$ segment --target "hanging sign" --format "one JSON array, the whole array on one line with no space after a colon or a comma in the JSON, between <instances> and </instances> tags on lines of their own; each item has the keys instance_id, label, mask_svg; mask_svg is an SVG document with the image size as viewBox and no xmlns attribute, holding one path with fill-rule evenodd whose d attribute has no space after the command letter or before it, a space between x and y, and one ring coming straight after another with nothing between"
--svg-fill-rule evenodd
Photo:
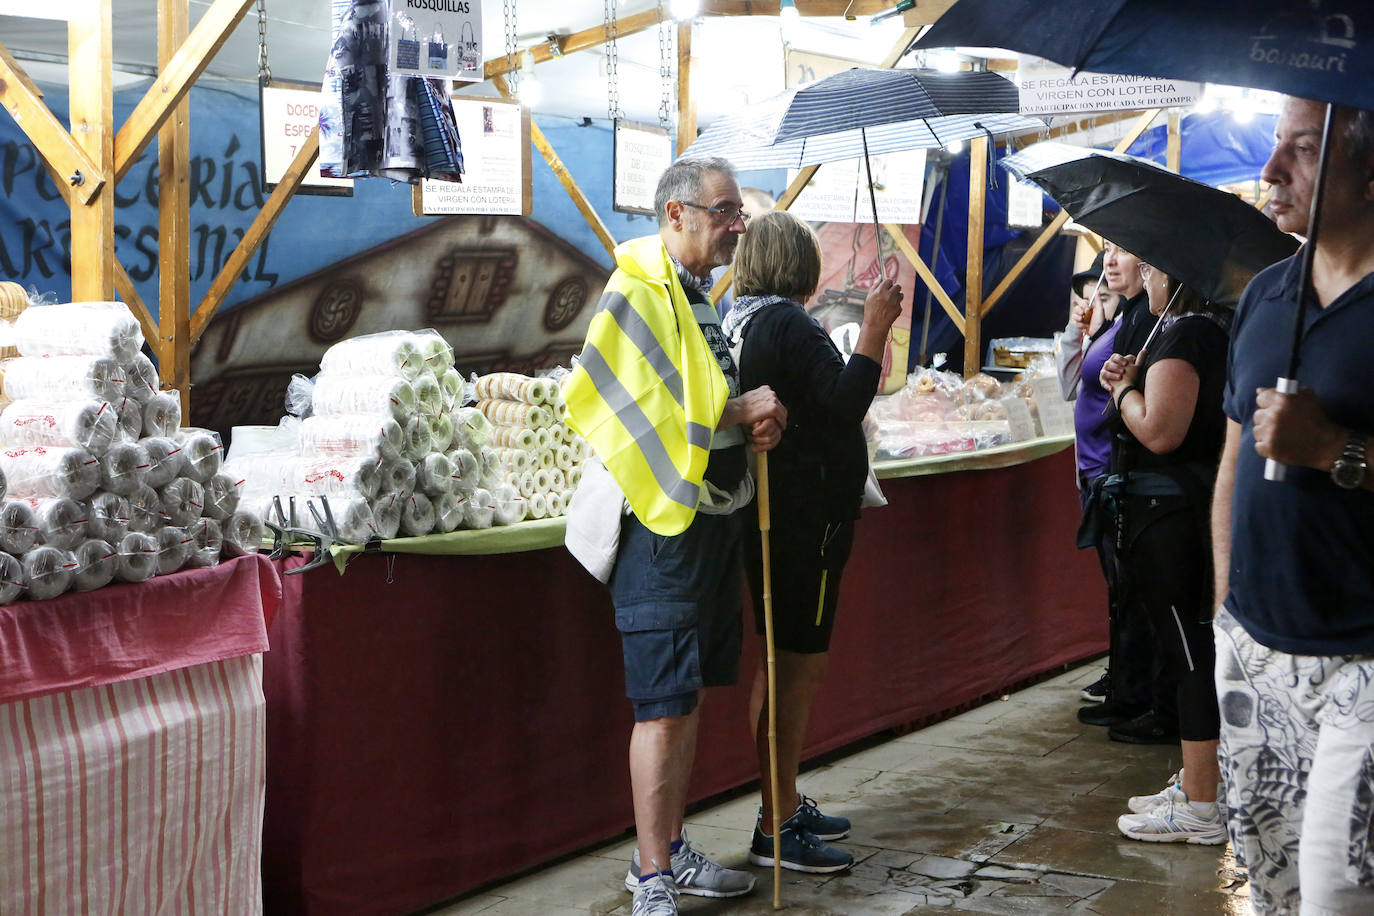
<instances>
[{"instance_id":1,"label":"hanging sign","mask_svg":"<svg viewBox=\"0 0 1374 916\"><path fill-rule=\"evenodd\" d=\"M1203 84L1180 80L1158 79L1119 74L1073 73L1072 69L1038 58L1021 55L1016 76L1020 97L1020 113L1025 116L1129 110L1192 105L1202 97Z\"/></svg>"},{"instance_id":2,"label":"hanging sign","mask_svg":"<svg viewBox=\"0 0 1374 916\"><path fill-rule=\"evenodd\" d=\"M318 85L277 80L260 87L260 103L263 191L269 193L279 182L306 140L319 123L319 108L322 96ZM353 180L321 177L318 168L313 167L307 170L296 192L348 196L352 194Z\"/></svg>"},{"instance_id":3,"label":"hanging sign","mask_svg":"<svg viewBox=\"0 0 1374 916\"><path fill-rule=\"evenodd\" d=\"M673 147L668 132L660 127L633 123L617 119L614 124L613 183L613 209L618 212L654 214L654 198L658 179L673 160Z\"/></svg>"},{"instance_id":4,"label":"hanging sign","mask_svg":"<svg viewBox=\"0 0 1374 916\"><path fill-rule=\"evenodd\" d=\"M868 191L868 174L863 158L826 163L821 166L789 209L795 215L812 222L860 223L872 221L872 204ZM879 221L886 224L919 224L922 220L922 202L926 155L923 149L870 156L870 163ZM798 170L789 170L789 184L797 178Z\"/></svg>"},{"instance_id":5,"label":"hanging sign","mask_svg":"<svg viewBox=\"0 0 1374 916\"><path fill-rule=\"evenodd\" d=\"M1008 206L1007 217L1008 225L1014 228L1038 228L1042 225L1044 208L1043 193L1039 187L1031 183L1014 180L1008 180Z\"/></svg>"},{"instance_id":6,"label":"hanging sign","mask_svg":"<svg viewBox=\"0 0 1374 916\"><path fill-rule=\"evenodd\" d=\"M423 75L465 81L479 82L485 79L481 47L482 21L480 0L392 0L392 17L388 35L388 62L392 72L405 75Z\"/></svg>"},{"instance_id":7,"label":"hanging sign","mask_svg":"<svg viewBox=\"0 0 1374 916\"><path fill-rule=\"evenodd\" d=\"M530 112L518 103L490 98L471 98L454 96L453 109L461 143L464 171L462 183L425 180L413 190L412 204L416 215L478 214L483 215L529 215L532 211Z\"/></svg>"}]
</instances>

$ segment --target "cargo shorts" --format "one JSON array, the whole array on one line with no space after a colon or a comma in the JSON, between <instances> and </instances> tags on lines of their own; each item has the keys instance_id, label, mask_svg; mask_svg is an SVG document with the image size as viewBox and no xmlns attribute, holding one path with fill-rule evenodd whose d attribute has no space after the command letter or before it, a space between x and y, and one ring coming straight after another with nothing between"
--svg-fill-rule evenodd
<instances>
[{"instance_id":1,"label":"cargo shorts","mask_svg":"<svg viewBox=\"0 0 1374 916\"><path fill-rule=\"evenodd\" d=\"M737 681L742 631L740 594L742 582L739 520L731 515L698 514L687 530L670 538L651 533L632 514L623 518L616 563L609 581L617 629L621 632L627 696L634 707L635 722L691 714L696 707L700 688L731 685Z\"/></svg>"}]
</instances>

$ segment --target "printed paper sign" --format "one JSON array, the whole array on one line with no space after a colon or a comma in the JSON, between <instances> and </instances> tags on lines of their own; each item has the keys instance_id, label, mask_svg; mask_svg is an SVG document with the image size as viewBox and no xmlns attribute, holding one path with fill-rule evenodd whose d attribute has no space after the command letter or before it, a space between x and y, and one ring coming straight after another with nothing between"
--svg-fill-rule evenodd
<instances>
[{"instance_id":1,"label":"printed paper sign","mask_svg":"<svg viewBox=\"0 0 1374 916\"><path fill-rule=\"evenodd\" d=\"M278 183L305 141L318 124L321 94L318 88L300 88L293 86L269 85L261 89L261 105L263 168L264 186L269 189ZM352 189L353 181L348 179L322 177L317 168L310 168L301 182L301 188Z\"/></svg>"},{"instance_id":2,"label":"printed paper sign","mask_svg":"<svg viewBox=\"0 0 1374 916\"><path fill-rule=\"evenodd\" d=\"M481 0L392 0L392 19L389 31L389 63L393 72L409 75L424 75L466 81L483 81Z\"/></svg>"},{"instance_id":3,"label":"printed paper sign","mask_svg":"<svg viewBox=\"0 0 1374 916\"><path fill-rule=\"evenodd\" d=\"M464 170L462 183L425 180L419 190L420 206L416 212L423 215L466 214L505 215L529 215L531 208L529 118L521 105L487 98L455 98L452 103L463 151Z\"/></svg>"},{"instance_id":4,"label":"printed paper sign","mask_svg":"<svg viewBox=\"0 0 1374 916\"><path fill-rule=\"evenodd\" d=\"M673 160L673 148L671 139L666 131L656 126L642 125L616 120L614 132L614 182L613 209L619 212L654 214L654 197L658 179Z\"/></svg>"},{"instance_id":5,"label":"printed paper sign","mask_svg":"<svg viewBox=\"0 0 1374 916\"><path fill-rule=\"evenodd\" d=\"M789 209L795 215L812 222L871 222L873 205L868 192L868 174L862 158L823 164ZM870 156L870 161L879 221L886 224L916 224L922 222L922 197L926 158L924 149ZM797 170L789 170L789 183L797 177Z\"/></svg>"},{"instance_id":6,"label":"printed paper sign","mask_svg":"<svg viewBox=\"0 0 1374 916\"><path fill-rule=\"evenodd\" d=\"M1202 84L1188 81L1147 78L1128 75L1080 72L1075 76L1071 69L1041 59L1021 56L1016 78L1020 94L1021 115L1026 116L1131 110L1192 105L1202 97Z\"/></svg>"},{"instance_id":7,"label":"printed paper sign","mask_svg":"<svg viewBox=\"0 0 1374 916\"><path fill-rule=\"evenodd\" d=\"M1008 180L1008 225L1014 228L1038 228L1042 225L1044 208L1043 193L1039 187L1031 183L1014 180Z\"/></svg>"}]
</instances>

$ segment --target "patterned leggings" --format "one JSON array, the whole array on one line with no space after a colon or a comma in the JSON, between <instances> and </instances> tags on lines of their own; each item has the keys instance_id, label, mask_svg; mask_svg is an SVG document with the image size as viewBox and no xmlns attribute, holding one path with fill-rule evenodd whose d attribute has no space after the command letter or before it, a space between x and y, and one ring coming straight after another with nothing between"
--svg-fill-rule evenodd
<instances>
[{"instance_id":1,"label":"patterned leggings","mask_svg":"<svg viewBox=\"0 0 1374 916\"><path fill-rule=\"evenodd\" d=\"M1252 910L1256 916L1327 916L1331 914L1374 914L1374 657L1295 656L1259 645L1224 608L1216 617L1216 679L1221 715L1220 765L1229 817L1228 830L1237 861L1249 869Z\"/></svg>"}]
</instances>

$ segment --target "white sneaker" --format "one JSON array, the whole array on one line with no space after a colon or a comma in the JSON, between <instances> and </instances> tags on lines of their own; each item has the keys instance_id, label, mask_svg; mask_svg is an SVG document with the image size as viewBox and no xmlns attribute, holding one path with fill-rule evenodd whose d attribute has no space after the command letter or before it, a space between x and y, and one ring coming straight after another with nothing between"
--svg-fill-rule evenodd
<instances>
[{"instance_id":1,"label":"white sneaker","mask_svg":"<svg viewBox=\"0 0 1374 916\"><path fill-rule=\"evenodd\" d=\"M727 868L711 860L691 845L684 830L682 834L682 845L677 853L671 855L671 867L677 892L688 895L718 898L729 898L743 895L752 891L755 885L755 877L749 872ZM637 847L632 855L632 860L624 882L627 890L634 892L639 887L638 876L642 871Z\"/></svg>"},{"instance_id":2,"label":"white sneaker","mask_svg":"<svg viewBox=\"0 0 1374 916\"><path fill-rule=\"evenodd\" d=\"M1172 776L1165 788L1154 794L1141 796L1133 796L1128 799L1128 808L1130 812L1138 814L1147 812L1169 800L1171 790L1181 785L1184 770L1180 769L1177 773Z\"/></svg>"},{"instance_id":3,"label":"white sneaker","mask_svg":"<svg viewBox=\"0 0 1374 916\"><path fill-rule=\"evenodd\" d=\"M646 881L638 883L634 891L632 907L632 916L677 916L678 912L677 900L678 890L674 881L666 875L660 874Z\"/></svg>"},{"instance_id":4,"label":"white sneaker","mask_svg":"<svg viewBox=\"0 0 1374 916\"><path fill-rule=\"evenodd\" d=\"M1190 803L1181 789L1175 788L1176 795L1161 805L1145 813L1121 815L1118 819L1118 828L1127 838L1148 842L1183 842L1199 845L1221 845L1227 842L1226 826L1219 805L1211 803L1208 810L1200 810Z\"/></svg>"}]
</instances>

